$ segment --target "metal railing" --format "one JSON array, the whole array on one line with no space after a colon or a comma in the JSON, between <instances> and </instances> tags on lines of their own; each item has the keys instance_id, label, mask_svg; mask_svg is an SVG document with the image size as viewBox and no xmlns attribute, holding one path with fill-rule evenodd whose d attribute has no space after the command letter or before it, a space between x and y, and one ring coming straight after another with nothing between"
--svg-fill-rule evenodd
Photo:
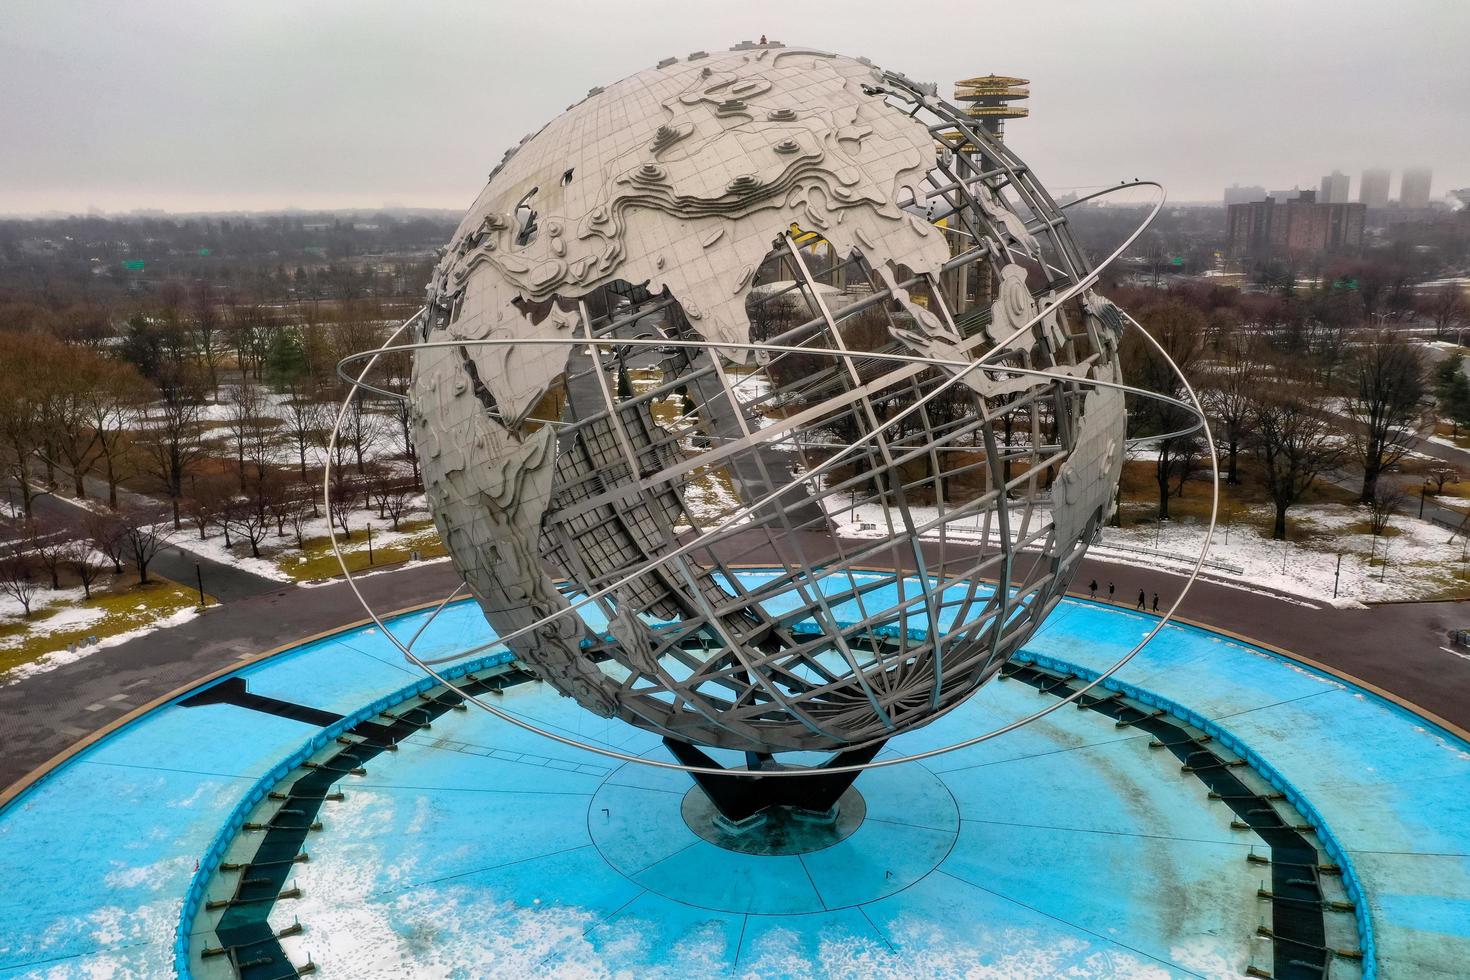
<instances>
[{"instance_id":1,"label":"metal railing","mask_svg":"<svg viewBox=\"0 0 1470 980\"><path fill-rule=\"evenodd\" d=\"M1347 848L1334 834L1325 819L1305 795L1268 761L1241 739L1215 721L1165 697L1111 677L1102 680L1102 687L1165 712L1211 736L1214 741L1239 757L1272 786L1311 825L1325 852L1340 869L1344 890L1352 904L1359 938L1363 980L1377 980L1376 945L1367 896ZM1073 663L1022 650L1013 655L1013 660L1061 673L1070 673L1085 681L1099 677L1098 672Z\"/></svg>"},{"instance_id":2,"label":"metal railing","mask_svg":"<svg viewBox=\"0 0 1470 980\"><path fill-rule=\"evenodd\" d=\"M182 980L190 979L190 940L195 922L217 870L254 808L281 782L311 757L335 742L339 735L397 705L440 685L433 677L427 677L386 695L333 723L309 738L284 760L259 777L226 818L200 858L185 894L175 934L173 953L175 972ZM509 652L500 652L475 659L444 673L459 677L474 671L509 664L514 658Z\"/></svg>"}]
</instances>

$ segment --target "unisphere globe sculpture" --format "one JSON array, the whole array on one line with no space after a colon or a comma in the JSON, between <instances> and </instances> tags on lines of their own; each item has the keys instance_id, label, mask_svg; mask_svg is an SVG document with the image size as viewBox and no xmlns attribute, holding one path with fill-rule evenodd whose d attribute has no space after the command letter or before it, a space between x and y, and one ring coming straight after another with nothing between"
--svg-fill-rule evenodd
<instances>
[{"instance_id":1,"label":"unisphere globe sculpture","mask_svg":"<svg viewBox=\"0 0 1470 980\"><path fill-rule=\"evenodd\" d=\"M787 750L875 753L884 740L939 718L991 679L1057 603L1113 501L1124 450L1124 404L1118 376L1119 311L1081 285L1089 269L1054 201L1013 153L928 87L852 58L776 45L742 45L726 53L668 60L589 95L508 152L458 229L434 275L417 339L411 404L430 508L452 558L497 634L547 682L601 716L614 716L680 743L746 751L754 761ZM926 572L906 586L895 567Z\"/></svg>"}]
</instances>

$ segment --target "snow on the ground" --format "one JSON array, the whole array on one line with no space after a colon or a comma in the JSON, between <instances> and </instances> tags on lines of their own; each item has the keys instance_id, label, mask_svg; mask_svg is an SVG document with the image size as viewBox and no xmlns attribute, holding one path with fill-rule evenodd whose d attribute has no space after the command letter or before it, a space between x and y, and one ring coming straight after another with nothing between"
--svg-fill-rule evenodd
<instances>
[{"instance_id":1,"label":"snow on the ground","mask_svg":"<svg viewBox=\"0 0 1470 980\"><path fill-rule=\"evenodd\" d=\"M1451 438L1442 436L1437 434L1432 434L1422 437L1425 441L1462 452L1467 452L1466 448L1459 445Z\"/></svg>"},{"instance_id":2,"label":"snow on the ground","mask_svg":"<svg viewBox=\"0 0 1470 980\"><path fill-rule=\"evenodd\" d=\"M296 548L295 534L288 525L285 536L278 536L272 523L260 545L263 558L249 557L249 542L237 534L231 535L231 548L225 549L223 535L212 528L209 537L201 541L195 528L189 526L173 536L165 547L177 547L196 556L231 565L275 581L294 582L293 577L281 567L281 563L289 563L294 555L303 563L311 558ZM344 553L367 550L366 526L372 524L372 546L378 550L405 543L424 534L426 529L392 531L390 519L379 517L375 508L353 510L347 520L352 533L351 541L344 539L339 525L329 523L326 508L322 505L320 516L303 522L302 535L308 542L335 532L339 548ZM423 496L414 499L399 520L400 526L424 520L429 516Z\"/></svg>"},{"instance_id":3,"label":"snow on the ground","mask_svg":"<svg viewBox=\"0 0 1470 980\"><path fill-rule=\"evenodd\" d=\"M33 615L53 606L74 604L84 599L84 590L80 587L52 590L44 582L32 596L31 607ZM22 604L9 594L0 593L0 617L13 617L20 618L24 616ZM53 617L49 622L65 614L64 610ZM41 626L45 623L35 623L34 626Z\"/></svg>"},{"instance_id":4,"label":"snow on the ground","mask_svg":"<svg viewBox=\"0 0 1470 980\"><path fill-rule=\"evenodd\" d=\"M1408 600L1440 597L1451 582L1452 569L1463 567L1464 540L1449 541L1450 535L1443 528L1408 515L1397 515L1389 522L1389 534L1376 539L1369 533L1348 533L1348 527L1365 523L1367 513L1361 508L1338 504L1294 508L1287 514L1290 528L1310 528L1320 534L1313 540L1299 543L1274 541L1253 526L1233 522L1227 535L1223 527L1216 530L1209 558L1241 567L1240 573L1208 568L1208 577L1245 583L1329 604L1333 602L1334 580L1338 579L1338 599L1357 602ZM1149 549L1149 563L1180 571L1190 568L1202 540L1203 525L1193 522L1168 522L1106 529L1091 553L1101 556L1111 553L1127 558L1117 547ZM1386 550L1388 565L1370 564L1370 554L1382 558ZM1268 513L1264 508L1250 516L1258 521ZM1339 554L1342 574L1338 577Z\"/></svg>"},{"instance_id":5,"label":"snow on the ground","mask_svg":"<svg viewBox=\"0 0 1470 980\"><path fill-rule=\"evenodd\" d=\"M95 644L79 646L75 650L61 649L45 655L37 659L0 673L0 687L12 685L32 676L47 672L159 630L179 625L190 620L201 613L197 607L184 607L143 627L102 638Z\"/></svg>"},{"instance_id":6,"label":"snow on the ground","mask_svg":"<svg viewBox=\"0 0 1470 980\"><path fill-rule=\"evenodd\" d=\"M702 472L690 478L682 487L683 496L690 510L706 529L713 529L720 526L745 506L729 482L723 470L712 472ZM689 526L682 520L673 527L677 532L685 529ZM733 523L744 524L750 522L750 516L746 515Z\"/></svg>"},{"instance_id":7,"label":"snow on the ground","mask_svg":"<svg viewBox=\"0 0 1470 980\"><path fill-rule=\"evenodd\" d=\"M378 517L376 511L359 511L349 518L348 524L353 536L350 542L344 538L339 526L329 527L324 519L321 523L321 527L315 532L308 530L305 535L309 538L314 535L324 537L335 530L339 549L343 551L366 550L367 542L365 528L370 522L373 526L372 542L375 550L401 544L423 535L428 529L422 527L411 530L392 530L389 520ZM427 519L429 515L426 509L418 509L400 516L399 526Z\"/></svg>"},{"instance_id":8,"label":"snow on the ground","mask_svg":"<svg viewBox=\"0 0 1470 980\"><path fill-rule=\"evenodd\" d=\"M356 582L371 577L398 572L410 567L416 568L450 561L450 557L446 555L421 560L416 562L411 561L371 571L358 571L352 573L352 579ZM299 587L309 589L336 585L341 582L341 578L329 578L300 582Z\"/></svg>"},{"instance_id":9,"label":"snow on the ground","mask_svg":"<svg viewBox=\"0 0 1470 980\"><path fill-rule=\"evenodd\" d=\"M232 549L225 549L223 535L217 534L202 541L196 533L187 527L184 531L178 532L164 545L164 549L175 548L196 556L239 568L247 572L275 581L290 582L292 578L277 567L275 563L267 559L248 556L249 542L236 535L231 535ZM274 528L272 527L262 546L274 541Z\"/></svg>"},{"instance_id":10,"label":"snow on the ground","mask_svg":"<svg viewBox=\"0 0 1470 980\"><path fill-rule=\"evenodd\" d=\"M1347 533L1347 527L1365 522L1366 511L1352 506L1332 504L1296 507L1288 513L1289 527L1320 532L1314 540L1303 542L1276 542L1256 528L1270 512L1265 507L1253 512L1236 511L1228 533L1223 523L1215 531L1201 577L1250 590L1267 590L1313 602L1350 607L1366 602L1440 598L1454 582L1454 569L1466 569L1466 542L1436 525L1401 513L1390 520L1389 534L1376 539L1369 533ZM1130 565L1146 565L1186 574L1194 567L1204 540L1205 525L1194 520L1134 525L1128 528L1106 527L1087 552L1091 558ZM850 508L831 498L826 501L840 535L857 538L881 538L889 533L882 507L873 503ZM947 541L977 544L987 541L983 519L968 516L947 526ZM919 526L937 519L934 507L910 507L911 516ZM1038 506L1032 522L1050 520L1046 507ZM1339 553L1343 555L1336 599L1333 594ZM993 520L989 543L999 543ZM1389 563L1386 572L1379 561L1386 549ZM937 528L924 538L938 540Z\"/></svg>"}]
</instances>

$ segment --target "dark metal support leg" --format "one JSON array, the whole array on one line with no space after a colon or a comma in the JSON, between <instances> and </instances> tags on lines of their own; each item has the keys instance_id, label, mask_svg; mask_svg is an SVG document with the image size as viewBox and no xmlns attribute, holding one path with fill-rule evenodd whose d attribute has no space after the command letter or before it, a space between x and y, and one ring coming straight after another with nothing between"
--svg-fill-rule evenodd
<instances>
[{"instance_id":1,"label":"dark metal support leg","mask_svg":"<svg viewBox=\"0 0 1470 980\"><path fill-rule=\"evenodd\" d=\"M739 824L773 806L784 806L820 814L829 813L860 773L852 772L829 774L821 770L870 762L886 743L880 742L864 748L840 753L806 775L772 777L739 770L727 770L728 774L718 775L694 773L692 777L722 816L733 823ZM663 742L681 764L705 768L722 768L701 749L689 743L665 737ZM747 758L752 767L768 768L773 764L769 755L748 753Z\"/></svg>"}]
</instances>

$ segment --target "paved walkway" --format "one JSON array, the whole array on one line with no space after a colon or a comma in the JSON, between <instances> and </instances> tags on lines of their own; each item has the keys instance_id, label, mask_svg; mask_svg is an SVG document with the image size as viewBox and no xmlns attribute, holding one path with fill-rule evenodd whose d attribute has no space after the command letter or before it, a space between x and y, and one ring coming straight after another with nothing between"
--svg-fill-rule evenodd
<instances>
[{"instance_id":1,"label":"paved walkway","mask_svg":"<svg viewBox=\"0 0 1470 980\"><path fill-rule=\"evenodd\" d=\"M310 590L273 584L274 591L222 605L185 624L144 637L0 689L0 788L7 785L73 742L136 707L247 656L365 617L345 582ZM1455 602L1383 605L1361 610L1342 610L1201 580L1180 611L1189 618L1283 648L1339 669L1421 706L1462 727L1470 728L1470 659L1447 650L1446 630L1470 625L1470 610ZM460 582L448 562L407 567L361 579L362 589L376 608L386 611L443 598ZM1118 601L1131 607L1139 591L1158 592L1165 606L1184 584L1180 576L1159 570L1089 560L1080 569L1073 588L1085 595L1087 582L1096 577L1105 597L1108 581L1116 582ZM912 556L896 550L891 560L910 569ZM732 550L746 553L752 544L736 538ZM743 560L762 561L758 553Z\"/></svg>"}]
</instances>

